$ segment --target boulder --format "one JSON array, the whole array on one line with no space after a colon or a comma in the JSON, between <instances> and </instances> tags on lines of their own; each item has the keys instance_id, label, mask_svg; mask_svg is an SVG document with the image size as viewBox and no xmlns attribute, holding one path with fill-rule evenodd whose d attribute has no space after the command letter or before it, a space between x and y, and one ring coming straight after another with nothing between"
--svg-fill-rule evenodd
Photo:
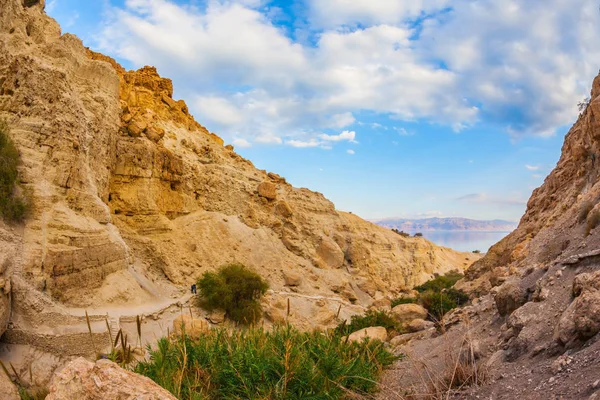
<instances>
[{"instance_id":1,"label":"boulder","mask_svg":"<svg viewBox=\"0 0 600 400\"><path fill-rule=\"evenodd\" d=\"M415 319L408 324L407 327L410 332L417 332L432 328L436 325L433 322L424 320L425 319Z\"/></svg>"},{"instance_id":2,"label":"boulder","mask_svg":"<svg viewBox=\"0 0 600 400\"><path fill-rule=\"evenodd\" d=\"M173 332L175 336L181 336L183 332L182 333L182 329L188 337L192 338L199 338L203 334L208 332L210 328L207 320L203 318L194 318L188 315L184 314L176 318L173 323Z\"/></svg>"},{"instance_id":3,"label":"boulder","mask_svg":"<svg viewBox=\"0 0 600 400\"><path fill-rule=\"evenodd\" d=\"M317 250L317 254L320 258L328 267L336 269L342 267L344 260L344 254L337 244L334 240L324 235Z\"/></svg>"},{"instance_id":4,"label":"boulder","mask_svg":"<svg viewBox=\"0 0 600 400\"><path fill-rule=\"evenodd\" d=\"M45 400L64 400L68 399L87 400L111 399L128 400L177 400L174 396L151 380L147 378L121 368L116 364L108 360L98 360L95 364L82 358L78 358L66 365L64 369L54 375L51 382L49 393Z\"/></svg>"},{"instance_id":5,"label":"boulder","mask_svg":"<svg viewBox=\"0 0 600 400\"><path fill-rule=\"evenodd\" d=\"M390 344L392 347L395 347L403 345L407 343L418 335L417 333L406 333L408 334L403 334L396 336L395 337L391 339Z\"/></svg>"},{"instance_id":6,"label":"boulder","mask_svg":"<svg viewBox=\"0 0 600 400\"><path fill-rule=\"evenodd\" d=\"M130 137L140 137L144 132L147 128L147 122L139 118L134 118L129 124L127 127L128 132Z\"/></svg>"},{"instance_id":7,"label":"boulder","mask_svg":"<svg viewBox=\"0 0 600 400\"><path fill-rule=\"evenodd\" d=\"M214 324L219 324L224 322L225 320L225 311L218 310L214 310L216 311L211 312L208 318L209 321Z\"/></svg>"},{"instance_id":8,"label":"boulder","mask_svg":"<svg viewBox=\"0 0 600 400\"><path fill-rule=\"evenodd\" d=\"M277 195L276 188L277 190L276 185L270 182L264 182L260 183L258 187L258 192L259 196L263 197L269 200L273 200L276 199Z\"/></svg>"},{"instance_id":9,"label":"boulder","mask_svg":"<svg viewBox=\"0 0 600 400\"><path fill-rule=\"evenodd\" d=\"M372 340L378 340L384 342L387 340L387 332L386 328L382 327L368 327L355 332L349 335L348 341L353 342L362 342L366 337L369 341Z\"/></svg>"},{"instance_id":10,"label":"boulder","mask_svg":"<svg viewBox=\"0 0 600 400\"><path fill-rule=\"evenodd\" d=\"M284 201L280 201L275 207L275 213L285 218L290 218L293 214L293 212L291 208L288 203Z\"/></svg>"},{"instance_id":11,"label":"boulder","mask_svg":"<svg viewBox=\"0 0 600 400\"><path fill-rule=\"evenodd\" d=\"M563 313L556 328L555 335L555 339L564 345L570 347L586 341L600 332L600 291L596 290L584 290L583 293L572 302Z\"/></svg>"},{"instance_id":12,"label":"boulder","mask_svg":"<svg viewBox=\"0 0 600 400\"><path fill-rule=\"evenodd\" d=\"M288 270L283 270L282 272L284 280L286 286L292 286L290 287L300 286L302 282L302 276L298 273L294 271Z\"/></svg>"},{"instance_id":13,"label":"boulder","mask_svg":"<svg viewBox=\"0 0 600 400\"><path fill-rule=\"evenodd\" d=\"M400 304L393 308L392 309L392 315L398 322L403 323L409 322L418 319L424 319L428 316L428 311L420 305L416 304Z\"/></svg>"},{"instance_id":14,"label":"boulder","mask_svg":"<svg viewBox=\"0 0 600 400\"><path fill-rule=\"evenodd\" d=\"M494 298L498 311L501 316L507 316L527 302L527 292L520 287L518 280L514 279L506 282L499 287Z\"/></svg>"},{"instance_id":15,"label":"boulder","mask_svg":"<svg viewBox=\"0 0 600 400\"><path fill-rule=\"evenodd\" d=\"M157 126L150 126L146 129L145 133L147 138L156 143L158 142L164 137L165 133L164 129L161 128Z\"/></svg>"}]
</instances>

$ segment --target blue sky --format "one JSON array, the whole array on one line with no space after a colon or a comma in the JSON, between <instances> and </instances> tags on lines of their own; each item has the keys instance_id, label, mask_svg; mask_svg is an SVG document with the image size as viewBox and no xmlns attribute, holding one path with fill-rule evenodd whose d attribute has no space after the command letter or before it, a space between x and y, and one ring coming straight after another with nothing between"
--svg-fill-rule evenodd
<instances>
[{"instance_id":1,"label":"blue sky","mask_svg":"<svg viewBox=\"0 0 600 400\"><path fill-rule=\"evenodd\" d=\"M85 45L109 55L131 69L154 64L162 75L174 80L175 97L184 99L199 122L234 145L237 151L260 168L279 173L295 185L320 191L340 208L370 219L390 217L460 216L481 219L520 219L533 188L539 186L558 160L564 135L577 116L577 103L588 95L592 80L600 67L600 16L595 1L580 0L200 0L48 0L47 12L61 23L63 30L80 36Z\"/></svg>"}]
</instances>

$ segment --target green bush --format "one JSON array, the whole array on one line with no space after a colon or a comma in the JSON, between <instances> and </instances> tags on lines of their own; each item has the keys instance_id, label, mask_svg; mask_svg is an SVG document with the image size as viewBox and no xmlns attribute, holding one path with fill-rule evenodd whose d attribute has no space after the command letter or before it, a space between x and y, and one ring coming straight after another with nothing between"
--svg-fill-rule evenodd
<instances>
[{"instance_id":1,"label":"green bush","mask_svg":"<svg viewBox=\"0 0 600 400\"><path fill-rule=\"evenodd\" d=\"M343 341L340 336L320 332L302 333L289 326L276 326L273 331L267 332L260 328L253 328L229 333L223 330L212 330L195 341L187 338L170 341L164 338L159 340L157 350L150 350L150 359L139 363L135 368L136 372L149 377L180 399L343 399L372 392L376 389L378 377L384 366L390 365L396 358L384 348L382 342L355 343Z\"/></svg>"},{"instance_id":2,"label":"green bush","mask_svg":"<svg viewBox=\"0 0 600 400\"><path fill-rule=\"evenodd\" d=\"M399 299L394 299L391 304L392 309L393 308L401 304L411 304L419 302L417 298L397 298Z\"/></svg>"},{"instance_id":3,"label":"green bush","mask_svg":"<svg viewBox=\"0 0 600 400\"><path fill-rule=\"evenodd\" d=\"M266 293L269 284L259 275L240 264L222 265L216 273L207 272L197 281L197 286L200 291L200 305L210 311L217 309L224 310L231 320L244 324L250 324L261 318L262 310L259 299Z\"/></svg>"},{"instance_id":4,"label":"green bush","mask_svg":"<svg viewBox=\"0 0 600 400\"><path fill-rule=\"evenodd\" d=\"M419 299L420 302L423 307L428 310L430 317L434 320L440 321L446 313L454 309L467 303L469 299L468 295L461 291L452 288L450 289L445 289L441 291L429 290L420 294Z\"/></svg>"},{"instance_id":5,"label":"green bush","mask_svg":"<svg viewBox=\"0 0 600 400\"><path fill-rule=\"evenodd\" d=\"M18 172L17 167L19 163L19 152L9 136L9 129L6 122L0 120L0 214L4 220L12 222L21 222L26 217L28 210L28 205L23 199L15 194L18 180Z\"/></svg>"},{"instance_id":6,"label":"green bush","mask_svg":"<svg viewBox=\"0 0 600 400\"><path fill-rule=\"evenodd\" d=\"M415 287L415 291L416 290L421 293L429 290L438 291L452 287L458 280L462 279L464 275L457 272L449 272L443 276L439 276L434 279L429 281L422 285Z\"/></svg>"},{"instance_id":7,"label":"green bush","mask_svg":"<svg viewBox=\"0 0 600 400\"><path fill-rule=\"evenodd\" d=\"M368 310L364 315L353 315L349 324L348 325L345 321L339 324L333 331L340 336L345 336L365 328L378 326L386 328L390 333L403 331L401 325L393 318L391 314L385 311Z\"/></svg>"}]
</instances>

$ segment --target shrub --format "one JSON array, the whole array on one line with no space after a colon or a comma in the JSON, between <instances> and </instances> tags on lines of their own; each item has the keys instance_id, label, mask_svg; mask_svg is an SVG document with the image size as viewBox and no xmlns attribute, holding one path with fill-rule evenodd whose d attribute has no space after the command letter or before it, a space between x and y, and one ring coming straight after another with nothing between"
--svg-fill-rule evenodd
<instances>
[{"instance_id":1,"label":"shrub","mask_svg":"<svg viewBox=\"0 0 600 400\"><path fill-rule=\"evenodd\" d=\"M429 290L440 291L443 289L447 289L453 286L458 280L462 279L464 275L457 272L449 272L443 276L439 276L434 279L427 282L421 285L414 288L419 292L424 292Z\"/></svg>"},{"instance_id":2,"label":"shrub","mask_svg":"<svg viewBox=\"0 0 600 400\"><path fill-rule=\"evenodd\" d=\"M480 254L482 252L479 250L473 250L472 253L476 254Z\"/></svg>"},{"instance_id":3,"label":"shrub","mask_svg":"<svg viewBox=\"0 0 600 400\"><path fill-rule=\"evenodd\" d=\"M354 343L341 340L340 336L320 332L302 333L289 326L276 326L270 333L258 327L229 333L224 330L211 330L195 341L188 338L177 338L174 342L164 338L158 341L157 350L150 350L150 360L139 362L134 371L152 379L180 399L341 399L369 393L376 389L378 377L384 367L391 364L396 358L386 350L381 342Z\"/></svg>"},{"instance_id":4,"label":"shrub","mask_svg":"<svg viewBox=\"0 0 600 400\"><path fill-rule=\"evenodd\" d=\"M398 229L393 229L395 228L391 229L393 232L403 237L410 237L410 234L407 233L403 231L399 231Z\"/></svg>"},{"instance_id":5,"label":"shrub","mask_svg":"<svg viewBox=\"0 0 600 400\"><path fill-rule=\"evenodd\" d=\"M423 237L423 234L421 233L416 233L415 232L414 237Z\"/></svg>"},{"instance_id":6,"label":"shrub","mask_svg":"<svg viewBox=\"0 0 600 400\"><path fill-rule=\"evenodd\" d=\"M215 273L207 272L198 280L197 285L201 294L200 305L210 311L217 309L224 310L231 320L244 324L250 324L261 318L262 308L259 301L268 288L268 283L259 275L240 264L229 264L223 266Z\"/></svg>"},{"instance_id":7,"label":"shrub","mask_svg":"<svg viewBox=\"0 0 600 400\"><path fill-rule=\"evenodd\" d=\"M600 223L600 212L599 210L595 210L590 213L587 218L586 229L585 235L588 236L593 229L597 227Z\"/></svg>"},{"instance_id":8,"label":"shrub","mask_svg":"<svg viewBox=\"0 0 600 400\"><path fill-rule=\"evenodd\" d=\"M6 220L12 222L20 222L26 217L28 210L28 205L23 199L15 194L18 178L18 172L17 167L19 163L19 154L16 147L10 138L8 124L4 121L0 121L0 215Z\"/></svg>"},{"instance_id":9,"label":"shrub","mask_svg":"<svg viewBox=\"0 0 600 400\"><path fill-rule=\"evenodd\" d=\"M443 316L459 306L466 304L469 299L468 295L461 291L454 289L445 289L442 291L429 290L420 294L419 299L422 306L427 309L432 319L439 321L443 318Z\"/></svg>"},{"instance_id":10,"label":"shrub","mask_svg":"<svg viewBox=\"0 0 600 400\"><path fill-rule=\"evenodd\" d=\"M334 332L340 336L344 336L365 328L378 326L385 327L390 332L398 332L402 331L402 327L392 316L389 312L383 311L369 310L363 315L353 315L349 324L347 325L345 321L341 323L335 328Z\"/></svg>"},{"instance_id":11,"label":"shrub","mask_svg":"<svg viewBox=\"0 0 600 400\"><path fill-rule=\"evenodd\" d=\"M415 298L397 298L392 301L391 306L393 308L401 304L410 304L417 303L419 299Z\"/></svg>"}]
</instances>

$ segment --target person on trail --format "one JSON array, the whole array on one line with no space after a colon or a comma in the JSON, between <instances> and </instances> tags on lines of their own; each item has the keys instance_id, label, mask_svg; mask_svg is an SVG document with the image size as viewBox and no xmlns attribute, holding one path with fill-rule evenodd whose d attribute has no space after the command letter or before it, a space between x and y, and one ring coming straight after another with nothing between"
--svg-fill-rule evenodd
<instances>
[{"instance_id":1,"label":"person on trail","mask_svg":"<svg viewBox=\"0 0 600 400\"><path fill-rule=\"evenodd\" d=\"M192 284L191 289L192 294L197 294L197 288L196 284Z\"/></svg>"}]
</instances>

